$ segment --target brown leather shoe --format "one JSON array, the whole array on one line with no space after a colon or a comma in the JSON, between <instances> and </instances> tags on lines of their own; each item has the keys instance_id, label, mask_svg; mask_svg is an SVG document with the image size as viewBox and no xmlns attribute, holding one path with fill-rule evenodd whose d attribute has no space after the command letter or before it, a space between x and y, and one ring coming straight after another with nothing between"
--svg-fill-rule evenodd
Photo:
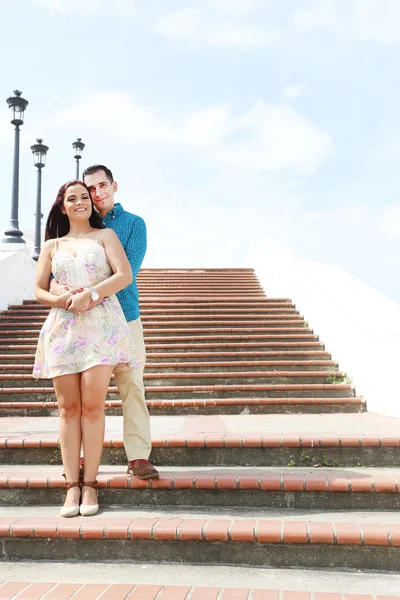
<instances>
[{"instance_id":1,"label":"brown leather shoe","mask_svg":"<svg viewBox=\"0 0 400 600\"><path fill-rule=\"evenodd\" d=\"M144 480L148 479L159 478L159 473L155 467L147 460L143 459L136 459L129 462L127 473L134 475L140 479Z\"/></svg>"}]
</instances>

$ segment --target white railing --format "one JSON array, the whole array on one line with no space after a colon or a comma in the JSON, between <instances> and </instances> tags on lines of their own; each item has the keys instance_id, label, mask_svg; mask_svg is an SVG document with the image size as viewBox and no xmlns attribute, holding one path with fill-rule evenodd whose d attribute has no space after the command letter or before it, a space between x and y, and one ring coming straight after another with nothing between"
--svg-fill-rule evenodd
<instances>
[{"instance_id":1,"label":"white railing","mask_svg":"<svg viewBox=\"0 0 400 600\"><path fill-rule=\"evenodd\" d=\"M36 264L30 256L30 251L24 245L22 249L15 249L15 245L7 244L2 244L0 247L0 310L5 310L11 304L20 304L26 299L34 299L34 287L33 287Z\"/></svg>"},{"instance_id":2,"label":"white railing","mask_svg":"<svg viewBox=\"0 0 400 600\"><path fill-rule=\"evenodd\" d=\"M353 379L358 394L365 397L370 412L396 417L400 417L400 305L361 281L338 266L297 259L279 245L262 242L255 242L248 253L247 264L254 268L267 296L291 298L310 326L325 344L327 349L339 363L339 368Z\"/></svg>"}]
</instances>

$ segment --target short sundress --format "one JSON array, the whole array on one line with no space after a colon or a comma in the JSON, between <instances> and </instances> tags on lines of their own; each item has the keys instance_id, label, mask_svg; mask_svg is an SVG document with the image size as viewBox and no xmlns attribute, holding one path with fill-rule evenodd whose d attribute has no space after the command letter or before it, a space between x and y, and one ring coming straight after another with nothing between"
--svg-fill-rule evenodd
<instances>
[{"instance_id":1,"label":"short sundress","mask_svg":"<svg viewBox=\"0 0 400 600\"><path fill-rule=\"evenodd\" d=\"M47 379L69 374L79 373L97 365L110 365L115 366L114 372L125 370L138 366L141 362L116 294L102 299L100 303L91 310L81 313L74 313L64 308L52 307L40 332L33 371L33 377ZM90 288L110 277L113 273L103 246L98 241L99 235L95 242L80 249L75 256L67 251L58 251L58 239L55 240L55 253L52 260L52 273L57 281L72 288Z\"/></svg>"}]
</instances>

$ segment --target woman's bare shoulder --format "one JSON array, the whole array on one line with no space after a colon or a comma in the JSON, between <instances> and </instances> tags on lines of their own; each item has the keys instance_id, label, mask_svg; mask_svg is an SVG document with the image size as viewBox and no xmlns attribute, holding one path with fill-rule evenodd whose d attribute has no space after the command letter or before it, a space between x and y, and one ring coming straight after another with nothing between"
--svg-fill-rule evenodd
<instances>
[{"instance_id":1,"label":"woman's bare shoulder","mask_svg":"<svg viewBox=\"0 0 400 600\"><path fill-rule=\"evenodd\" d=\"M49 239L43 243L41 247L42 251L46 253L50 253L53 248L55 248L55 239Z\"/></svg>"}]
</instances>

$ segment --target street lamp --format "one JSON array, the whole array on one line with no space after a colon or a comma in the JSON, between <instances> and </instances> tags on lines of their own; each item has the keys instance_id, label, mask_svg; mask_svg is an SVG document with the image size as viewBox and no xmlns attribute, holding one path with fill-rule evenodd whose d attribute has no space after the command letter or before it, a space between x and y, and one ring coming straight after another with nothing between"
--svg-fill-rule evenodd
<instances>
[{"instance_id":1,"label":"street lamp","mask_svg":"<svg viewBox=\"0 0 400 600\"><path fill-rule=\"evenodd\" d=\"M1 241L4 243L16 243L25 244L25 240L21 239L23 234L19 227L18 213L19 195L19 165L20 127L24 122L24 111L28 105L28 101L21 97L22 92L15 90L14 92L15 96L7 98L7 103L12 112L12 118L11 122L15 127L13 170L12 195L10 228L5 233L6 238Z\"/></svg>"},{"instance_id":2,"label":"street lamp","mask_svg":"<svg viewBox=\"0 0 400 600\"><path fill-rule=\"evenodd\" d=\"M85 146L85 145L81 140L81 138L76 138L78 139L74 142L72 144L73 149L75 154L74 153L74 157L76 160L76 180L79 180L79 161L82 155L83 150Z\"/></svg>"},{"instance_id":3,"label":"street lamp","mask_svg":"<svg viewBox=\"0 0 400 600\"><path fill-rule=\"evenodd\" d=\"M41 193L42 173L42 169L45 165L46 161L46 156L49 148L41 142L43 142L42 138L37 138L37 143L31 146L34 164L37 168L37 189L35 223L35 238L34 249L32 254L32 258L37 261L39 257L41 245L41 220L42 216L41 209Z\"/></svg>"}]
</instances>

